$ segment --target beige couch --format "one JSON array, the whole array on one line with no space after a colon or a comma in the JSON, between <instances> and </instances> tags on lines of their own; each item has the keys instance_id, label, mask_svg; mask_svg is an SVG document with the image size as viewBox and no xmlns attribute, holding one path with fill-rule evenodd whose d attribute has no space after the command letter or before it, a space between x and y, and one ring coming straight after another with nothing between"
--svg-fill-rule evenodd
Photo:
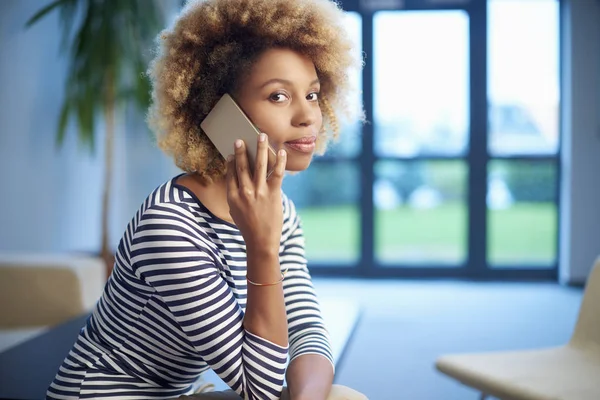
<instances>
[{"instance_id":1,"label":"beige couch","mask_svg":"<svg viewBox=\"0 0 600 400\"><path fill-rule=\"evenodd\" d=\"M0 351L5 350L41 332L50 327L91 311L101 294L106 280L104 263L100 258L80 255L50 255L0 254Z\"/></svg>"}]
</instances>

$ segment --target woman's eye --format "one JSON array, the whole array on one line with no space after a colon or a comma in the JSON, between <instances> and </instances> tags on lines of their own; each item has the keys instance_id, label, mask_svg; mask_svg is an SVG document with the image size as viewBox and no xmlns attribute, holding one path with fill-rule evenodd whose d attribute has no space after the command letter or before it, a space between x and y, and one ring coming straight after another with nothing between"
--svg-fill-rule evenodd
<instances>
[{"instance_id":1,"label":"woman's eye","mask_svg":"<svg viewBox=\"0 0 600 400\"><path fill-rule=\"evenodd\" d=\"M317 92L312 92L314 93L311 93L307 96L307 100L312 101L317 101L319 93Z\"/></svg>"},{"instance_id":2,"label":"woman's eye","mask_svg":"<svg viewBox=\"0 0 600 400\"><path fill-rule=\"evenodd\" d=\"M274 102L279 102L277 103L283 102L287 100L287 96L283 93L275 93L270 96L270 100Z\"/></svg>"}]
</instances>

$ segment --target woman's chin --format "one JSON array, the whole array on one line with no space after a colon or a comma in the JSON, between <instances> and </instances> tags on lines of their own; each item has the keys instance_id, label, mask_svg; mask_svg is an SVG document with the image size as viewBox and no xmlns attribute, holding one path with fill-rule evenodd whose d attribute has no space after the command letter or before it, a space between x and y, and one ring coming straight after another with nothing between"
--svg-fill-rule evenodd
<instances>
[{"instance_id":1,"label":"woman's chin","mask_svg":"<svg viewBox=\"0 0 600 400\"><path fill-rule=\"evenodd\" d=\"M288 157L286 165L286 171L291 172L300 172L306 170L310 166L312 159L312 153L310 156L300 157Z\"/></svg>"}]
</instances>

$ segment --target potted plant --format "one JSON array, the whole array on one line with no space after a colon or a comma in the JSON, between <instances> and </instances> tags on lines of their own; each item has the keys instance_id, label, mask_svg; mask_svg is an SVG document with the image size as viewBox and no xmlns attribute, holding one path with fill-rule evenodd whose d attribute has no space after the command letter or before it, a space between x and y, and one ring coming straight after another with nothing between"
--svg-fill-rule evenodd
<instances>
[{"instance_id":1,"label":"potted plant","mask_svg":"<svg viewBox=\"0 0 600 400\"><path fill-rule=\"evenodd\" d=\"M114 255L109 239L110 200L113 172L113 163L116 114L126 103L132 103L140 110L146 111L150 102L150 83L145 73L153 40L163 25L163 11L158 0L55 0L38 11L26 22L28 28L55 10L60 13L62 41L61 51L68 57L68 76L65 83L65 94L59 119L57 123L56 142L59 147L63 143L68 122L74 117L78 126L78 141L91 151L95 151L98 118L103 118L105 150L103 163L105 172L102 184L101 235L100 255L106 263L108 276L113 271Z\"/></svg>"}]
</instances>

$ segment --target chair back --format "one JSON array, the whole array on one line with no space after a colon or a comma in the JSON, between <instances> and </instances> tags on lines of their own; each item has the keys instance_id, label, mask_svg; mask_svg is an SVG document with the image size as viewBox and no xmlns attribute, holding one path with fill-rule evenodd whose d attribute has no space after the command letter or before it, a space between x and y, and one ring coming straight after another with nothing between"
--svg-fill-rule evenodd
<instances>
[{"instance_id":1,"label":"chair back","mask_svg":"<svg viewBox=\"0 0 600 400\"><path fill-rule=\"evenodd\" d=\"M600 351L600 256L596 261L587 280L578 318L574 332L570 342L574 345L580 347L584 347L597 346Z\"/></svg>"}]
</instances>

